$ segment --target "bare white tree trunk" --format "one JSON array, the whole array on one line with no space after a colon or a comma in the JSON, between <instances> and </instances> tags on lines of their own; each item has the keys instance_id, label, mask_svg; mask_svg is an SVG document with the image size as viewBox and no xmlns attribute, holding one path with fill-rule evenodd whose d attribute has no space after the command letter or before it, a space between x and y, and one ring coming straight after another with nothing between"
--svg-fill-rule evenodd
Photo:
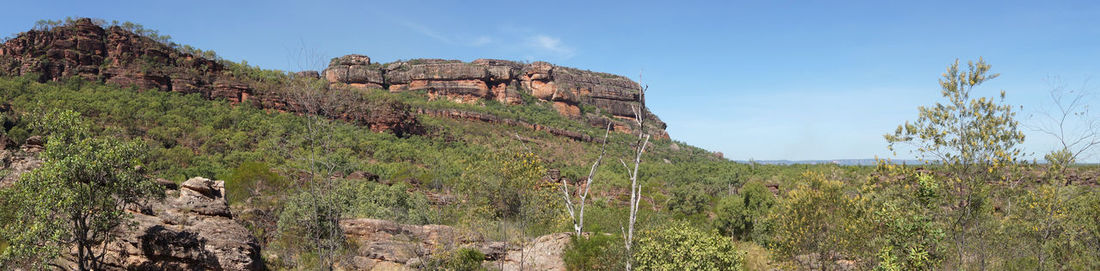
<instances>
[{"instance_id":1,"label":"bare white tree trunk","mask_svg":"<svg viewBox=\"0 0 1100 271\"><path fill-rule=\"evenodd\" d=\"M627 257L625 266L627 270L632 270L633 266L633 252L632 248L638 209L641 198L641 187L638 183L638 175L642 156L651 137L645 131L645 122L644 118L645 100L644 95L649 86L645 86L640 89L638 99L639 103L639 107L631 106L635 116L635 120L638 127L638 139L635 150L634 156L634 165L632 170L624 161L620 159L621 164L626 168L631 181L630 190L631 194L629 215L627 228L623 230L624 241Z\"/></svg>"},{"instance_id":2,"label":"bare white tree trunk","mask_svg":"<svg viewBox=\"0 0 1100 271\"><path fill-rule=\"evenodd\" d=\"M606 152L606 146L611 125L610 121L605 130L605 135L601 147L601 153L591 167L590 172L586 180L583 190L579 198L579 201L576 205L572 200L572 194L569 188L569 185L563 177L561 181L561 189L566 205L567 210L570 215L573 222L575 236L581 236L583 231L584 221L584 211L586 199L589 193L592 184L594 180L594 176ZM580 192L581 187L576 187L576 192Z\"/></svg>"}]
</instances>

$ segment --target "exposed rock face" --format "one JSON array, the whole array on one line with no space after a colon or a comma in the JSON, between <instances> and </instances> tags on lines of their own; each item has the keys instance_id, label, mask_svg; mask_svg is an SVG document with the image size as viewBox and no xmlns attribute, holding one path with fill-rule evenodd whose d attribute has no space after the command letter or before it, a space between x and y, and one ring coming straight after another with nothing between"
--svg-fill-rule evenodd
<instances>
[{"instance_id":1,"label":"exposed rock face","mask_svg":"<svg viewBox=\"0 0 1100 271\"><path fill-rule=\"evenodd\" d=\"M104 259L105 267L110 270L263 270L259 244L246 228L234 221L225 197L224 182L197 177L185 182L178 187L170 181L156 180L168 188L164 202L150 201L140 206L129 206L126 210L133 215L133 227L121 227L115 230L116 239L108 245ZM19 150L0 150L0 170L8 170L10 174L0 179L0 188L12 185L21 175L38 167L43 162L36 157L42 148L40 139L28 139L28 143L23 145Z\"/></svg>"},{"instance_id":2,"label":"exposed rock face","mask_svg":"<svg viewBox=\"0 0 1100 271\"><path fill-rule=\"evenodd\" d=\"M333 59L321 74L308 71L294 74L293 78L321 78L336 86L352 86L351 90L339 87L327 110L310 110L293 89L285 90L280 86L258 81L235 72L218 61L187 53L117 26L104 28L87 19L79 19L73 23L46 30L27 31L0 45L0 75L37 75L38 81L58 81L75 76L117 85L184 93L196 93L208 99L224 99L234 103L249 103L260 108L287 112L314 113L367 126L376 131L391 131L399 135L423 133L413 111L408 105L395 101L370 101L355 93L354 88L378 88L395 92L408 91L426 91L430 98L468 103L488 99L511 105L522 104L524 93L550 103L560 114L591 123L613 122L616 131L631 132L635 115L631 106L636 106L640 85L624 77L557 66L544 62L523 63L503 60L481 59L468 63L455 60L419 59L384 64L374 63L366 55L349 55ZM649 122L647 132L659 137L667 137L664 123L643 107L641 112ZM609 119L596 112L581 112L582 105L598 109L611 115Z\"/></svg>"},{"instance_id":3,"label":"exposed rock face","mask_svg":"<svg viewBox=\"0 0 1100 271\"><path fill-rule=\"evenodd\" d=\"M18 149L8 150L0 147L0 170L5 170L6 174L0 176L0 189L11 185L19 179L21 175L30 171L40 166L42 162L37 156L44 148L44 142L40 136L35 136L28 139L26 143Z\"/></svg>"},{"instance_id":4,"label":"exposed rock face","mask_svg":"<svg viewBox=\"0 0 1100 271\"><path fill-rule=\"evenodd\" d=\"M425 90L431 98L452 100L458 102L475 102L482 99L489 99L512 105L522 104L521 91L541 100L551 102L553 107L562 115L575 118L583 117L579 106L589 105L615 116L617 131L630 132L629 128L636 116L633 108L639 106L638 99L641 86L632 80L616 75L586 71L539 62L527 64L505 60L479 59L469 63L454 60L420 59L384 64L371 63L368 57L361 55L349 55L331 60L329 67L324 72L326 80L335 85L386 89L393 92ZM667 137L664 123L646 108L642 108L642 113L652 128L649 132L661 137Z\"/></svg>"},{"instance_id":5,"label":"exposed rock face","mask_svg":"<svg viewBox=\"0 0 1100 271\"><path fill-rule=\"evenodd\" d=\"M441 225L406 225L383 220L371 219L348 219L340 222L347 237L359 245L357 255L340 266L348 270L415 270L433 253L465 247L479 250L486 255L487 260L483 265L507 270L565 270L561 257L564 249L570 240L570 233L557 233L536 238L523 247L509 247L503 242L495 242L487 241L475 233Z\"/></svg>"},{"instance_id":6,"label":"exposed rock face","mask_svg":"<svg viewBox=\"0 0 1100 271\"><path fill-rule=\"evenodd\" d=\"M110 268L120 270L257 270L263 269L259 244L246 228L233 220L225 197L224 182L197 177L184 182L178 190L169 190L167 199L162 203L151 203L133 210L135 226L129 229L121 229L119 238L109 245L105 261Z\"/></svg>"},{"instance_id":7,"label":"exposed rock face","mask_svg":"<svg viewBox=\"0 0 1100 271\"><path fill-rule=\"evenodd\" d=\"M198 93L208 99L225 99L233 103L250 103L260 108L303 113L309 112L293 93L246 78L239 78L219 62L179 51L147 37L136 34L117 26L105 28L95 24L89 19L80 19L71 24L43 31L35 30L24 32L0 46L0 75L18 75L38 74L38 81L56 81L75 76L122 86L134 86L141 90L152 89L185 93ZM354 122L368 126L375 131L391 131L399 135L418 132L419 124L407 105L392 101L368 101L360 96L343 93L332 111L320 112L325 116ZM378 70L361 69L356 66L351 71L331 80L369 80L373 74L381 78ZM369 64L369 57L348 57L347 65ZM303 72L296 76L310 78L320 78L316 72Z\"/></svg>"}]
</instances>

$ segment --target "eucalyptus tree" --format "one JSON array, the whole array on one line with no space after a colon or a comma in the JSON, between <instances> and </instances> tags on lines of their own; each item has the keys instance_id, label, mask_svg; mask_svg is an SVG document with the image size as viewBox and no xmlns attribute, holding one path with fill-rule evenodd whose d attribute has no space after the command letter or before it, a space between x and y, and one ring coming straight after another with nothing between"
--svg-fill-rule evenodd
<instances>
[{"instance_id":1,"label":"eucalyptus tree","mask_svg":"<svg viewBox=\"0 0 1100 271\"><path fill-rule=\"evenodd\" d=\"M147 148L139 142L121 140L115 137L94 136L89 125L75 111L49 112L36 118L35 129L48 135L44 151L39 155L43 162L39 168L25 174L11 187L3 191L0 198L9 209L10 221L0 227L0 233L11 243L3 255L4 264L16 266L67 268L56 263L56 257L73 254L77 270L101 270L107 245L114 239L115 228L130 226L126 206L137 204L146 199L164 197L156 184L144 176L141 165Z\"/></svg>"}]
</instances>

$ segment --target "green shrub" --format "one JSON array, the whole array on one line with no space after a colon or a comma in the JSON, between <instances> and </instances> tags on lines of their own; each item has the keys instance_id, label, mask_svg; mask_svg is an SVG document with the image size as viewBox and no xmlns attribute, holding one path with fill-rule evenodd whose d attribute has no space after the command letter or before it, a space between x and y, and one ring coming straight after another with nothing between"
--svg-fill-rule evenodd
<instances>
[{"instance_id":1,"label":"green shrub","mask_svg":"<svg viewBox=\"0 0 1100 271\"><path fill-rule=\"evenodd\" d=\"M243 202L250 198L261 195L265 191L281 191L287 188L287 182L285 178L272 171L268 164L260 162L245 162L232 171L227 177L221 179L225 180L226 195L231 205Z\"/></svg>"},{"instance_id":2,"label":"green shrub","mask_svg":"<svg viewBox=\"0 0 1100 271\"><path fill-rule=\"evenodd\" d=\"M814 255L817 262L831 263L843 257L859 256L868 253L872 248L866 247L873 236L869 232L875 224L869 219L866 208L857 197L850 196L843 191L843 182L830 179L820 172L808 171L804 173L805 182L787 193L786 197L776 205L776 209L769 217L774 226L773 242L777 252L792 258L801 255Z\"/></svg>"},{"instance_id":3,"label":"green shrub","mask_svg":"<svg viewBox=\"0 0 1100 271\"><path fill-rule=\"evenodd\" d=\"M556 184L544 182L546 171L545 164L536 154L529 152L508 154L494 153L485 158L474 161L475 165L464 173L462 182L456 184L459 191L467 197L467 204L470 209L478 209L484 211L469 214L471 219L498 219L524 221L533 226L548 226L563 215L560 208L561 200ZM544 227L543 231L550 230Z\"/></svg>"},{"instance_id":4,"label":"green shrub","mask_svg":"<svg viewBox=\"0 0 1100 271\"><path fill-rule=\"evenodd\" d=\"M13 211L16 209L11 206L9 200L12 196L7 193L11 193L12 191L5 189L0 189L0 228L3 228L13 221ZM7 249L9 242L2 236L0 236L0 259L4 258L3 254ZM0 178L4 177L6 173L0 170ZM0 265L3 265L1 261Z\"/></svg>"},{"instance_id":5,"label":"green shrub","mask_svg":"<svg viewBox=\"0 0 1100 271\"><path fill-rule=\"evenodd\" d=\"M459 248L441 253L432 258L425 265L423 269L430 270L465 271L470 271L487 270L481 264L485 259L485 255L476 249L468 248Z\"/></svg>"},{"instance_id":6,"label":"green shrub","mask_svg":"<svg viewBox=\"0 0 1100 271\"><path fill-rule=\"evenodd\" d=\"M344 217L385 219L407 224L426 224L434 222L437 218L425 195L419 192L409 192L409 187L403 183L388 185L371 182L358 182L349 180L341 183L336 195L345 211Z\"/></svg>"},{"instance_id":7,"label":"green shrub","mask_svg":"<svg viewBox=\"0 0 1100 271\"><path fill-rule=\"evenodd\" d=\"M598 233L593 233L587 238L573 236L569 245L564 249L562 258L565 263L567 270L621 270L623 267L623 248L621 244L622 239L615 236Z\"/></svg>"},{"instance_id":8,"label":"green shrub","mask_svg":"<svg viewBox=\"0 0 1100 271\"><path fill-rule=\"evenodd\" d=\"M738 194L722 198L718 204L715 222L716 226L723 234L730 235L740 240L761 242L764 237L766 229L766 219L776 201L772 193L759 182L748 182L740 189Z\"/></svg>"},{"instance_id":9,"label":"green shrub","mask_svg":"<svg viewBox=\"0 0 1100 271\"><path fill-rule=\"evenodd\" d=\"M691 183L680 186L672 190L672 195L668 203L668 208L676 213L689 216L701 213L705 211L710 201L709 195L707 195L705 187L701 184L697 183Z\"/></svg>"},{"instance_id":10,"label":"green shrub","mask_svg":"<svg viewBox=\"0 0 1100 271\"><path fill-rule=\"evenodd\" d=\"M634 262L637 270L740 270L743 262L743 254L738 252L730 239L720 235L716 232L708 233L695 228L685 223L674 223L662 228L643 231L636 243L637 247L634 255Z\"/></svg>"},{"instance_id":11,"label":"green shrub","mask_svg":"<svg viewBox=\"0 0 1100 271\"><path fill-rule=\"evenodd\" d=\"M333 233L341 232L335 216L339 214L341 206L337 206L331 203L335 202L331 193L324 193L317 195L312 194L307 191L303 191L284 200L283 210L279 215L277 226L277 240L275 240L280 251L284 253L288 261L293 257L304 257L309 255L303 253L314 251L318 245L316 238L323 240L342 240L342 236L333 236Z\"/></svg>"}]
</instances>

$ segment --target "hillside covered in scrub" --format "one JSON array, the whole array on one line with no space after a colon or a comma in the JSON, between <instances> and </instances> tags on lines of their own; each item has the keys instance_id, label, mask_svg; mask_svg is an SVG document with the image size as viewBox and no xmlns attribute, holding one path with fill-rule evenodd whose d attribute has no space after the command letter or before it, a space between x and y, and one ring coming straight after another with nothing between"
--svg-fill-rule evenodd
<instances>
[{"instance_id":1,"label":"hillside covered in scrub","mask_svg":"<svg viewBox=\"0 0 1100 271\"><path fill-rule=\"evenodd\" d=\"M1071 148L1051 153L1046 164L1023 162L1015 145L1023 140L1010 108L991 99L970 98L968 91L990 77L985 61L950 67L942 82L947 103L975 117L908 122L885 139L900 144L940 134L929 150L949 149L936 160L908 166L877 159L875 166L742 163L670 138L664 122L646 106L645 86L622 76L536 62L483 59L472 61L415 59L376 64L366 55L336 56L320 71L276 71L220 59L216 54L177 43L139 25L83 18L45 22L0 44L0 269L159 270L720 270L824 270L1033 269L1095 270L1100 252L1100 192L1096 191L1098 169L1076 165ZM943 122L980 123L969 130L928 130ZM969 147L952 149L942 146L956 142ZM923 114L921 120L951 114Z\"/></svg>"}]
</instances>

